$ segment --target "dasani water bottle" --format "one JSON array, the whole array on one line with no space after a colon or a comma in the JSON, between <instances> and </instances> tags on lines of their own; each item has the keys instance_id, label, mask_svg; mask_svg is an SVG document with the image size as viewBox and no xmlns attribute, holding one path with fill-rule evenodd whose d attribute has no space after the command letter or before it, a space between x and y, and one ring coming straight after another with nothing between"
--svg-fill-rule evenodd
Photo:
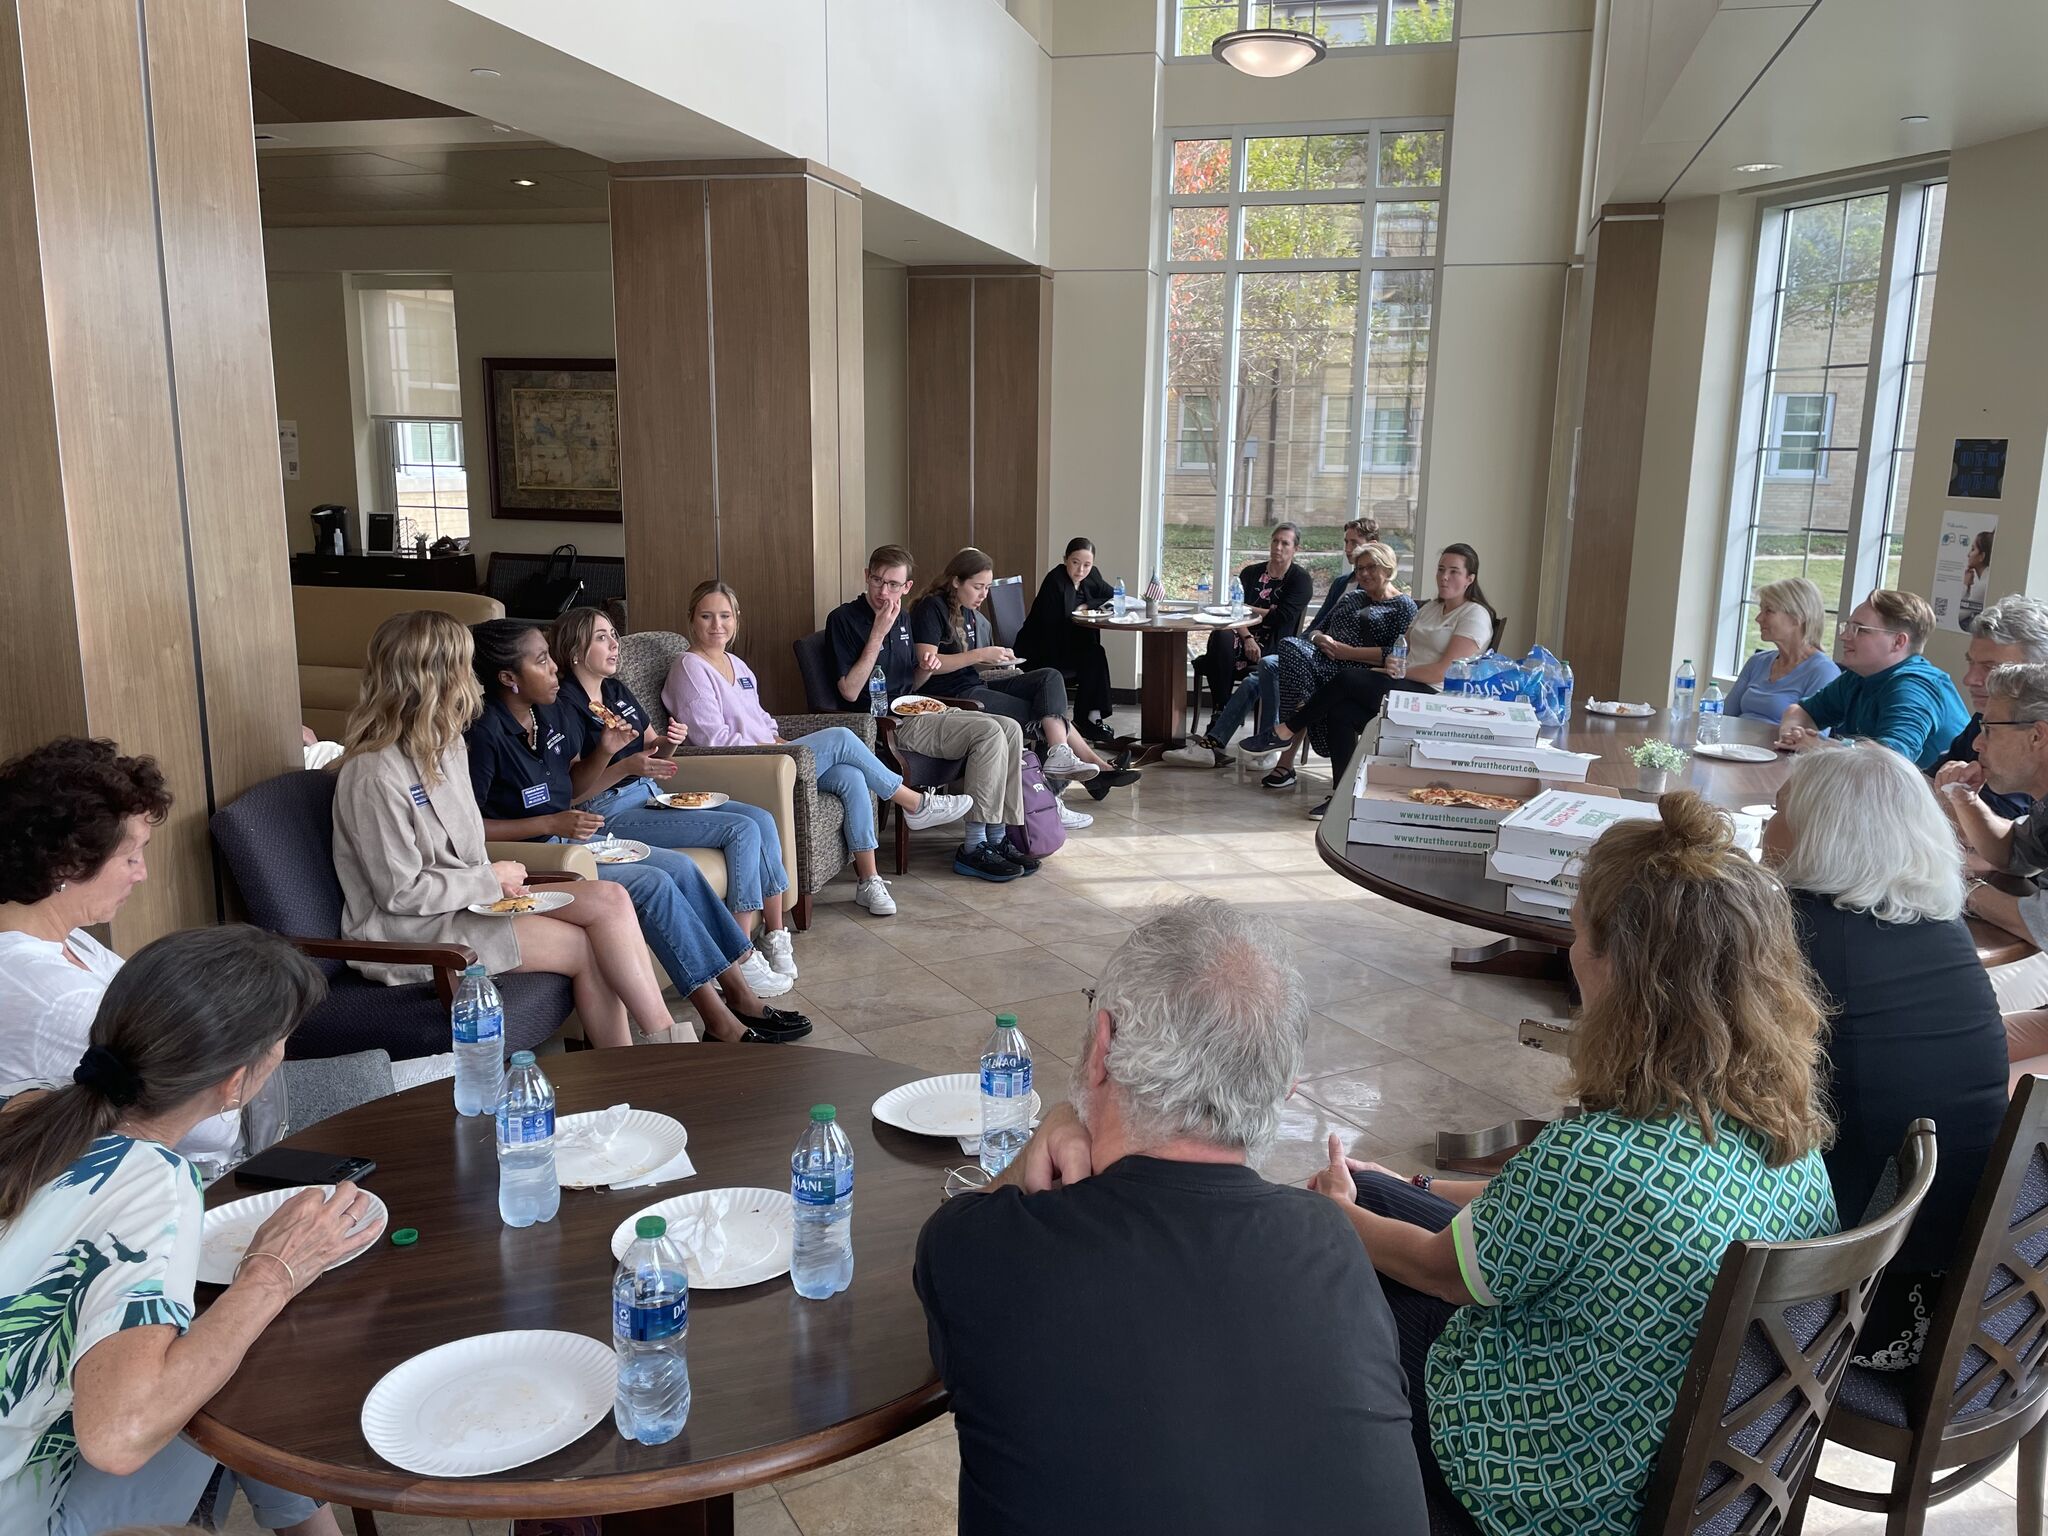
<instances>
[{"instance_id":1,"label":"dasani water bottle","mask_svg":"<svg viewBox=\"0 0 2048 1536\"><path fill-rule=\"evenodd\" d=\"M1674 678L1671 719L1673 741L1682 741L1693 720L1697 688L1696 672L1692 661L1686 658Z\"/></svg>"},{"instance_id":2,"label":"dasani water bottle","mask_svg":"<svg viewBox=\"0 0 2048 1536\"><path fill-rule=\"evenodd\" d=\"M1113 588L1113 611L1115 616L1120 618L1125 615L1127 608L1127 601L1126 584L1122 578L1118 578Z\"/></svg>"},{"instance_id":3,"label":"dasani water bottle","mask_svg":"<svg viewBox=\"0 0 2048 1536\"><path fill-rule=\"evenodd\" d=\"M1246 614L1244 591L1241 580L1233 575L1229 589L1230 617L1235 620L1244 618Z\"/></svg>"},{"instance_id":4,"label":"dasani water bottle","mask_svg":"<svg viewBox=\"0 0 2048 1536\"><path fill-rule=\"evenodd\" d=\"M1714 744L1721 741L1725 707L1723 697L1718 685L1711 682L1700 704L1697 733L1697 740L1703 744Z\"/></svg>"},{"instance_id":5,"label":"dasani water bottle","mask_svg":"<svg viewBox=\"0 0 2048 1536\"><path fill-rule=\"evenodd\" d=\"M888 712L887 683L883 667L877 664L873 670L868 686L870 715L878 718L885 716Z\"/></svg>"},{"instance_id":6,"label":"dasani water bottle","mask_svg":"<svg viewBox=\"0 0 2048 1536\"><path fill-rule=\"evenodd\" d=\"M465 969L451 1012L455 1064L454 1091L455 1107L460 1115L473 1116L490 1112L497 1102L503 1076L503 1004L486 968L480 964Z\"/></svg>"},{"instance_id":7,"label":"dasani water bottle","mask_svg":"<svg viewBox=\"0 0 2048 1536\"><path fill-rule=\"evenodd\" d=\"M850 1286L853 1269L851 1231L854 1167L850 1143L836 1122L836 1107L825 1103L811 1108L809 1125L790 1159L794 1225L794 1248L790 1274L796 1292L807 1299L825 1299Z\"/></svg>"},{"instance_id":8,"label":"dasani water bottle","mask_svg":"<svg viewBox=\"0 0 2048 1536\"><path fill-rule=\"evenodd\" d=\"M496 1129L500 1174L500 1213L507 1226L518 1228L553 1219L559 1207L560 1191L554 1163L555 1095L530 1050L514 1052L496 1107Z\"/></svg>"},{"instance_id":9,"label":"dasani water bottle","mask_svg":"<svg viewBox=\"0 0 2048 1536\"><path fill-rule=\"evenodd\" d=\"M1387 649L1385 669L1389 677L1395 679L1402 679L1406 677L1409 655L1409 646L1404 634L1397 637L1392 646Z\"/></svg>"},{"instance_id":10,"label":"dasani water bottle","mask_svg":"<svg viewBox=\"0 0 2048 1536\"><path fill-rule=\"evenodd\" d=\"M1032 1090L1032 1058L1028 1044L1018 1029L1015 1014L998 1013L994 1030L981 1056L980 1077L981 1132L979 1150L980 1166L992 1176L1002 1173L1028 1139Z\"/></svg>"},{"instance_id":11,"label":"dasani water bottle","mask_svg":"<svg viewBox=\"0 0 2048 1536\"><path fill-rule=\"evenodd\" d=\"M616 1269L612 1289L614 1346L619 1368L614 1410L616 1430L624 1438L653 1446L676 1438L687 1421L692 1398L686 1351L688 1324L688 1280L684 1262L673 1241L667 1237L664 1217L650 1215L638 1218L635 1238Z\"/></svg>"}]
</instances>

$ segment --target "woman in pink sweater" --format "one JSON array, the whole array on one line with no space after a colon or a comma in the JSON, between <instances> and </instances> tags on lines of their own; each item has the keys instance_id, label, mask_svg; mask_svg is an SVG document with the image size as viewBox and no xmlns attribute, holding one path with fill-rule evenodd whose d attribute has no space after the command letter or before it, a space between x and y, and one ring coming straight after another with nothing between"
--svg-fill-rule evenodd
<instances>
[{"instance_id":1,"label":"woman in pink sweater","mask_svg":"<svg viewBox=\"0 0 2048 1536\"><path fill-rule=\"evenodd\" d=\"M785 744L776 719L765 710L752 669L728 649L737 631L738 603L734 589L716 579L698 584L689 603L689 648L674 661L664 684L661 700L673 719L686 724L691 741L706 747ZM897 804L912 831L945 824L963 817L972 806L969 797L911 789L850 730L835 726L801 737L794 744L808 748L816 761L818 788L843 802L845 837L859 877L855 900L874 915L892 915L896 908L877 870L876 799Z\"/></svg>"}]
</instances>

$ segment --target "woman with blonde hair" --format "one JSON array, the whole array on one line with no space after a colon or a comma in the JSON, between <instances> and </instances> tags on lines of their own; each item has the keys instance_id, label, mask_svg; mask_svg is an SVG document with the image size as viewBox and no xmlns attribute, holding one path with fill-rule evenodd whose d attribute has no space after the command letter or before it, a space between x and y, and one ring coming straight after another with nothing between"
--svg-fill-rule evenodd
<instances>
[{"instance_id":1,"label":"woman with blonde hair","mask_svg":"<svg viewBox=\"0 0 2048 1536\"><path fill-rule=\"evenodd\" d=\"M1401 1179L1376 1165L1348 1161L1333 1135L1329 1166L1309 1182L1342 1207L1370 1251L1399 1330L1424 1477L1486 1532L1568 1530L1590 1536L1630 1534L1727 1243L1808 1239L1837 1230L1835 1200L1820 1153L1833 1131L1821 1087L1823 1012L1796 940L1790 902L1778 881L1734 847L1729 820L1691 791L1663 795L1656 821L1627 821L1607 831L1584 858L1570 958L1584 1006L1573 1037L1571 1089L1584 1113L1552 1124L1488 1182Z\"/></svg>"},{"instance_id":2,"label":"woman with blonde hair","mask_svg":"<svg viewBox=\"0 0 2048 1536\"><path fill-rule=\"evenodd\" d=\"M1931 1118L1940 1130L1940 1159L1935 1184L1901 1250L1886 1270L1860 1338L1858 1364L1897 1371L1917 1363L1943 1276L1957 1256L1961 1229L2007 1107L2007 1034L1992 986L1962 915L1965 883L1954 833L1923 776L1899 754L1872 741L1848 749L1795 757L1764 835L1763 855L1789 890L1800 943L1818 982L1828 1016L1829 1097L1839 1118L1837 1140L1825 1156L1842 1219L1854 1225L1871 1213L1906 1127L1917 1117Z\"/></svg>"},{"instance_id":3,"label":"woman with blonde hair","mask_svg":"<svg viewBox=\"0 0 2048 1536\"><path fill-rule=\"evenodd\" d=\"M491 973L546 971L571 977L578 1014L593 1045L628 1046L633 1023L649 1036L665 1036L672 1024L625 890L615 885L584 881L570 904L548 915L485 916L467 907L526 893L526 868L516 861L489 861L463 733L482 713L483 699L473 671L470 630L445 612L419 610L385 619L373 636L356 706L346 725L333 814L333 854L343 897L342 931L345 937L418 943L455 942L469 946ZM369 979L396 985L428 979L425 967L357 964Z\"/></svg>"},{"instance_id":4,"label":"woman with blonde hair","mask_svg":"<svg viewBox=\"0 0 2048 1536\"><path fill-rule=\"evenodd\" d=\"M1757 591L1757 629L1768 645L1754 653L1742 669L1728 695L1724 710L1729 717L1743 716L1779 724L1789 706L1813 694L1840 675L1840 668L1820 646L1825 616L1820 588L1806 577L1792 577L1766 584Z\"/></svg>"}]
</instances>

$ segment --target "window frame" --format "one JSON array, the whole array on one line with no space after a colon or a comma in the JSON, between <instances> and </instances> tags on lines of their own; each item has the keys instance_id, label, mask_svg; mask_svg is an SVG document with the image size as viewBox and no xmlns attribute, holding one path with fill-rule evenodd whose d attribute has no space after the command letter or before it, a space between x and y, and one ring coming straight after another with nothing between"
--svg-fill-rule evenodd
<instances>
[{"instance_id":1,"label":"window frame","mask_svg":"<svg viewBox=\"0 0 2048 1536\"><path fill-rule=\"evenodd\" d=\"M1339 59L1369 57L1390 49L1404 53L1453 50L1461 37L1463 13L1467 0L1452 0L1452 36L1446 41L1415 43L1393 43L1385 41L1389 36L1395 0L1377 0L1374 41L1367 44L1326 45L1328 57ZM1178 53L1182 10L1189 0L1173 0L1163 8L1167 33L1163 55L1166 65L1205 61L1216 62L1209 50L1188 54ZM1253 27L1252 13L1259 0L1236 0L1237 18L1236 29ZM1192 0L1197 9L1222 8Z\"/></svg>"},{"instance_id":2,"label":"window frame","mask_svg":"<svg viewBox=\"0 0 2048 1536\"><path fill-rule=\"evenodd\" d=\"M403 416L377 415L371 417L382 506L401 522L410 517L415 522L417 532L426 533L430 541L445 534L439 523L439 507L435 507L435 527L431 530L417 527L418 518L399 500L398 477L401 465L418 463L401 453L401 434L407 427L448 425L454 429L454 441L459 457L456 463L450 465L432 464L426 467L438 469L460 468L464 475L466 489L472 469L464 440L464 424L461 417L413 415ZM466 515L469 522L468 536L474 536L475 504L465 489Z\"/></svg>"},{"instance_id":3,"label":"window frame","mask_svg":"<svg viewBox=\"0 0 2048 1536\"><path fill-rule=\"evenodd\" d=\"M1888 535L1896 509L1891 491L1912 342L1914 293L1927 192L1950 179L1946 160L1906 167L1889 174L1797 190L1758 201L1750 273L1749 308L1712 655L1714 676L1732 679L1749 655L1750 586L1763 491L1767 483L1826 482L1833 451L1854 454L1841 587L1822 601L1837 616L1845 615L1885 577ZM1880 194L1887 198L1857 445L1830 450L1835 414L1831 403L1816 474L1771 475L1767 448L1787 223L1795 210Z\"/></svg>"},{"instance_id":4,"label":"window frame","mask_svg":"<svg viewBox=\"0 0 2048 1536\"><path fill-rule=\"evenodd\" d=\"M1827 464L1835 410L1835 394L1831 391L1788 391L1773 393L1770 398L1770 422L1766 435L1779 439L1777 447L1765 447L1766 462L1763 473L1766 478L1774 481L1827 483L1829 479ZM1823 401L1822 416L1813 447L1797 448L1788 451L1810 455L1814 461L1813 467L1805 469L1789 469L1783 466L1783 457L1787 450L1783 442L1785 417L1788 413L1787 403L1794 399Z\"/></svg>"},{"instance_id":5,"label":"window frame","mask_svg":"<svg viewBox=\"0 0 2048 1536\"><path fill-rule=\"evenodd\" d=\"M1187 473L1209 472L1214 468L1215 430L1214 396L1190 395L1179 399L1175 438L1176 471ZM1186 451L1191 438L1198 440L1204 428L1198 419L1191 422L1191 417L1199 414L1191 411L1192 406L1205 400L1210 406L1211 421L1207 428L1211 458L1191 459Z\"/></svg>"}]
</instances>

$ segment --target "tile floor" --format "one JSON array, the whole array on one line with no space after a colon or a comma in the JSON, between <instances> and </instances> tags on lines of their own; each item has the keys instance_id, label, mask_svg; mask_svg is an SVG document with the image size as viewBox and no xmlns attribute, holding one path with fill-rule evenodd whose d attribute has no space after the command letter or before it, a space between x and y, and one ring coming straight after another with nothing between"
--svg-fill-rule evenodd
<instances>
[{"instance_id":1,"label":"tile floor","mask_svg":"<svg viewBox=\"0 0 2048 1536\"><path fill-rule=\"evenodd\" d=\"M1318 762L1293 792L1270 793L1231 774L1159 767L1099 805L1075 791L1069 802L1097 817L1033 878L998 887L952 876L947 835L937 830L914 839L910 876L890 879L899 914L877 920L852 904L850 878L819 894L813 928L796 945L802 980L788 1001L816 1021L808 1047L867 1053L936 1073L971 1069L998 1008L1015 1012L1038 1057L1040 1093L1062 1099L1086 1014L1081 992L1148 907L1200 892L1264 912L1294 935L1314 1006L1306 1078L1260 1168L1274 1179L1300 1179L1324 1160L1328 1133L1337 1131L1352 1154L1407 1171L1428 1167L1436 1128L1476 1129L1522 1115L1553 1116L1559 1107L1562 1063L1515 1043L1520 1018L1561 1016L1562 996L1547 984L1452 974L1447 948L1488 937L1370 895L1329 872L1316 855L1305 811L1328 791L1327 766ZM957 1451L947 1418L858 1458L740 1496L736 1525L743 1536L937 1536L955 1529ZM2015 1528L2014 1467L2012 1463L1929 1518L1929 1536L1970 1536ZM1814 1503L1805 1528L1816 1536L1881 1532L1881 1518ZM385 1536L464 1536L464 1522L382 1516ZM1874 1487L1883 1481L1847 1453L1829 1453L1829 1475ZM253 1536L245 1505L238 1503L231 1531ZM503 1524L476 1521L473 1536L499 1536Z\"/></svg>"}]
</instances>

